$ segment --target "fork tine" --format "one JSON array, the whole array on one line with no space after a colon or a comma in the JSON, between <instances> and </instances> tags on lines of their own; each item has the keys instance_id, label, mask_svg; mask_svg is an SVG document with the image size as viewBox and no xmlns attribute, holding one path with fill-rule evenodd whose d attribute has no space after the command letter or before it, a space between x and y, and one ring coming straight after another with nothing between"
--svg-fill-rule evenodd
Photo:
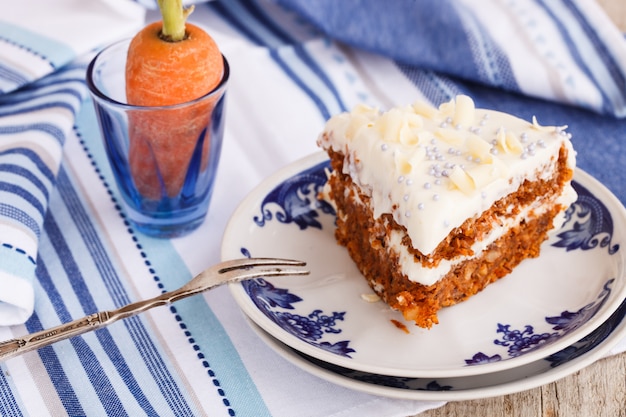
<instances>
[{"instance_id":1,"label":"fork tine","mask_svg":"<svg viewBox=\"0 0 626 417\"><path fill-rule=\"evenodd\" d=\"M262 268L254 267L247 270L233 270L227 271L221 275L224 276L228 276L229 282L238 282L244 280L255 278L265 277L288 276L301 276L310 274L310 271L304 269L288 268Z\"/></svg>"},{"instance_id":2,"label":"fork tine","mask_svg":"<svg viewBox=\"0 0 626 417\"><path fill-rule=\"evenodd\" d=\"M221 274L228 271L233 270L246 269L259 266L305 266L306 263L302 261L290 259L272 258L243 258L223 262L217 265L217 270L216 272Z\"/></svg>"},{"instance_id":3,"label":"fork tine","mask_svg":"<svg viewBox=\"0 0 626 417\"><path fill-rule=\"evenodd\" d=\"M267 258L250 258L225 262L219 265L219 275L226 278L230 282L236 282L247 279L272 276L297 276L307 275L311 272L303 268L306 264L305 262L287 259Z\"/></svg>"}]
</instances>

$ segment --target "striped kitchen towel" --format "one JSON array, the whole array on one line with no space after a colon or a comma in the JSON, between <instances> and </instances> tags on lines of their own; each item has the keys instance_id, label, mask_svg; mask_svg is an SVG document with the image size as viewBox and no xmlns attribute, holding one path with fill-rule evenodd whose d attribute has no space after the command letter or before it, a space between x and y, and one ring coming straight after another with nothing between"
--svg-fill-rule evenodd
<instances>
[{"instance_id":1,"label":"striped kitchen towel","mask_svg":"<svg viewBox=\"0 0 626 417\"><path fill-rule=\"evenodd\" d=\"M198 5L191 20L209 29L231 64L224 146L212 203L206 222L188 237L170 240L151 239L136 232L126 220L99 135L95 115L83 84L86 55L46 77L5 95L0 103L2 123L14 131L33 125L25 139L4 149L25 148L2 164L18 164L29 149L35 149L43 162L31 162L0 179L7 189L29 189L27 199L0 199L12 217L1 220L2 226L15 224L19 234L1 232L3 269L21 277L20 258L30 267L35 306L32 314L23 313L20 325L0 326L0 340L44 329L101 310L111 309L176 288L196 273L220 260L220 242L226 223L241 200L262 180L290 162L316 151L315 140L327 117L362 102L383 108L425 98L436 104L461 93L473 96L478 106L502 109L528 119L537 114L544 124L569 124L579 155L579 164L611 189L623 204L626 200L625 154L620 146L626 137L623 120L617 119L619 93L606 88L610 82L582 64L590 51L575 49L583 43L563 41L569 33L561 12L556 20L547 0L494 2L495 8L467 2L437 2L428 6L434 23L421 29L444 33L459 41L446 44L464 57L462 74L457 59L440 68L393 55L385 48L375 49L362 33L362 43L324 28L305 7L324 6L324 20L373 26L376 18L361 22L358 15L332 15L330 3L259 0L218 0ZM226 287L176 303L0 364L0 415L49 415L319 417L388 417L413 415L444 402L388 398L342 387L302 371L272 351L250 329ZM552 54L541 39L521 30L517 37L526 49L527 66L542 72L526 73L501 41L484 19L508 30L513 26L540 34L557 33L566 49L553 50L564 62L547 65ZM581 30L591 40L598 31L617 33L602 13L585 3L566 2L579 25L594 27L595 31ZM577 75L571 81L589 86L579 99L568 101L551 92L563 90L569 73ZM621 38L610 45L594 40L589 42L603 56L620 64ZM428 55L426 39L441 39L434 34L402 43L414 56ZM45 109L65 121L39 119ZM386 12L365 1L361 2L373 14ZM609 76L618 84L620 71L614 65ZM529 89L536 74L543 88ZM493 9L500 12L491 20L482 15ZM519 13L519 5L527 5L533 14ZM386 5L415 3L390 0ZM612 353L626 349L622 342ZM156 18L153 8L146 19Z\"/></svg>"}]
</instances>

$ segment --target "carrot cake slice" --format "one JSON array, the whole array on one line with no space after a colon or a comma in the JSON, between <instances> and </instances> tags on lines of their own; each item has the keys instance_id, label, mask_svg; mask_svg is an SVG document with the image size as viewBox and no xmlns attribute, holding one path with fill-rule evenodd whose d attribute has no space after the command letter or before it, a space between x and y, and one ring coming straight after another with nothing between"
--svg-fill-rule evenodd
<instances>
[{"instance_id":1,"label":"carrot cake slice","mask_svg":"<svg viewBox=\"0 0 626 417\"><path fill-rule=\"evenodd\" d=\"M332 168L323 196L335 206L337 215L336 240L345 247L373 290L391 307L401 312L406 319L426 328L438 323L437 310L465 300L508 273L525 258L537 257L549 231L561 226L566 208L576 200L576 194L570 184L575 168L575 153L565 126L542 126L534 119L529 122L502 112L476 108L471 97L461 95L437 108L423 102L382 112L363 105L330 118L318 139L318 145L328 153Z\"/></svg>"}]
</instances>

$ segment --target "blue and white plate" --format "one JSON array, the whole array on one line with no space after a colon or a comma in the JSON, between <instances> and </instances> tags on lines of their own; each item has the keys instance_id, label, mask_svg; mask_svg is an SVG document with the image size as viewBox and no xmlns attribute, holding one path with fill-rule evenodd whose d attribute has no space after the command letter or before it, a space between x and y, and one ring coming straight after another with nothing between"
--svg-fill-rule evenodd
<instances>
[{"instance_id":1,"label":"blue and white plate","mask_svg":"<svg viewBox=\"0 0 626 417\"><path fill-rule=\"evenodd\" d=\"M578 371L609 354L612 348L626 338L626 300L615 313L605 322L584 338L560 351L534 362L508 370L472 376L445 378L416 378L381 375L348 369L318 360L293 349L273 337L249 320L251 327L266 344L285 359L304 370L321 378L341 386L375 395L401 399L433 401L460 401L512 394L548 384L572 374Z\"/></svg>"},{"instance_id":2,"label":"blue and white plate","mask_svg":"<svg viewBox=\"0 0 626 417\"><path fill-rule=\"evenodd\" d=\"M319 361L352 370L381 375L411 378L450 378L500 372L532 363L562 350L588 335L611 316L626 297L626 284L623 241L626 228L626 211L617 199L601 184L579 169L574 177L579 198L568 211L566 224L543 246L540 258L524 261L509 275L463 303L441 310L439 316L440 323L429 330L415 326L383 303L366 301L372 292L343 247L337 244L334 237L334 212L331 206L317 199L329 168L327 157L320 152L286 167L264 181L240 205L227 226L222 245L222 259L232 259L244 256L293 258L307 261L311 276L261 279L231 285L231 292L244 313L257 325L284 344Z\"/></svg>"}]
</instances>

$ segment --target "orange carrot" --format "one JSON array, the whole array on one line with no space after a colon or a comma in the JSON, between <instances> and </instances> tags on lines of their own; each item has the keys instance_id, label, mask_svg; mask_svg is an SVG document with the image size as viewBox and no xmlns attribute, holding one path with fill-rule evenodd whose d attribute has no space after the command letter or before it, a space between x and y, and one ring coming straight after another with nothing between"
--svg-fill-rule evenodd
<instances>
[{"instance_id":1,"label":"orange carrot","mask_svg":"<svg viewBox=\"0 0 626 417\"><path fill-rule=\"evenodd\" d=\"M159 0L163 21L150 24L140 31L132 40L129 48L126 67L126 95L129 104L148 107L182 104L201 97L212 91L221 81L224 69L222 56L214 40L202 29L185 21L192 8L184 10L181 0ZM165 196L174 197L179 194L185 179L190 160L197 143L207 125L209 115L215 103L215 100L201 102L183 109L146 112L138 111L130 115L130 150L129 161L134 182L141 195L150 199L158 200ZM206 164L210 137L205 137L202 162Z\"/></svg>"}]
</instances>

